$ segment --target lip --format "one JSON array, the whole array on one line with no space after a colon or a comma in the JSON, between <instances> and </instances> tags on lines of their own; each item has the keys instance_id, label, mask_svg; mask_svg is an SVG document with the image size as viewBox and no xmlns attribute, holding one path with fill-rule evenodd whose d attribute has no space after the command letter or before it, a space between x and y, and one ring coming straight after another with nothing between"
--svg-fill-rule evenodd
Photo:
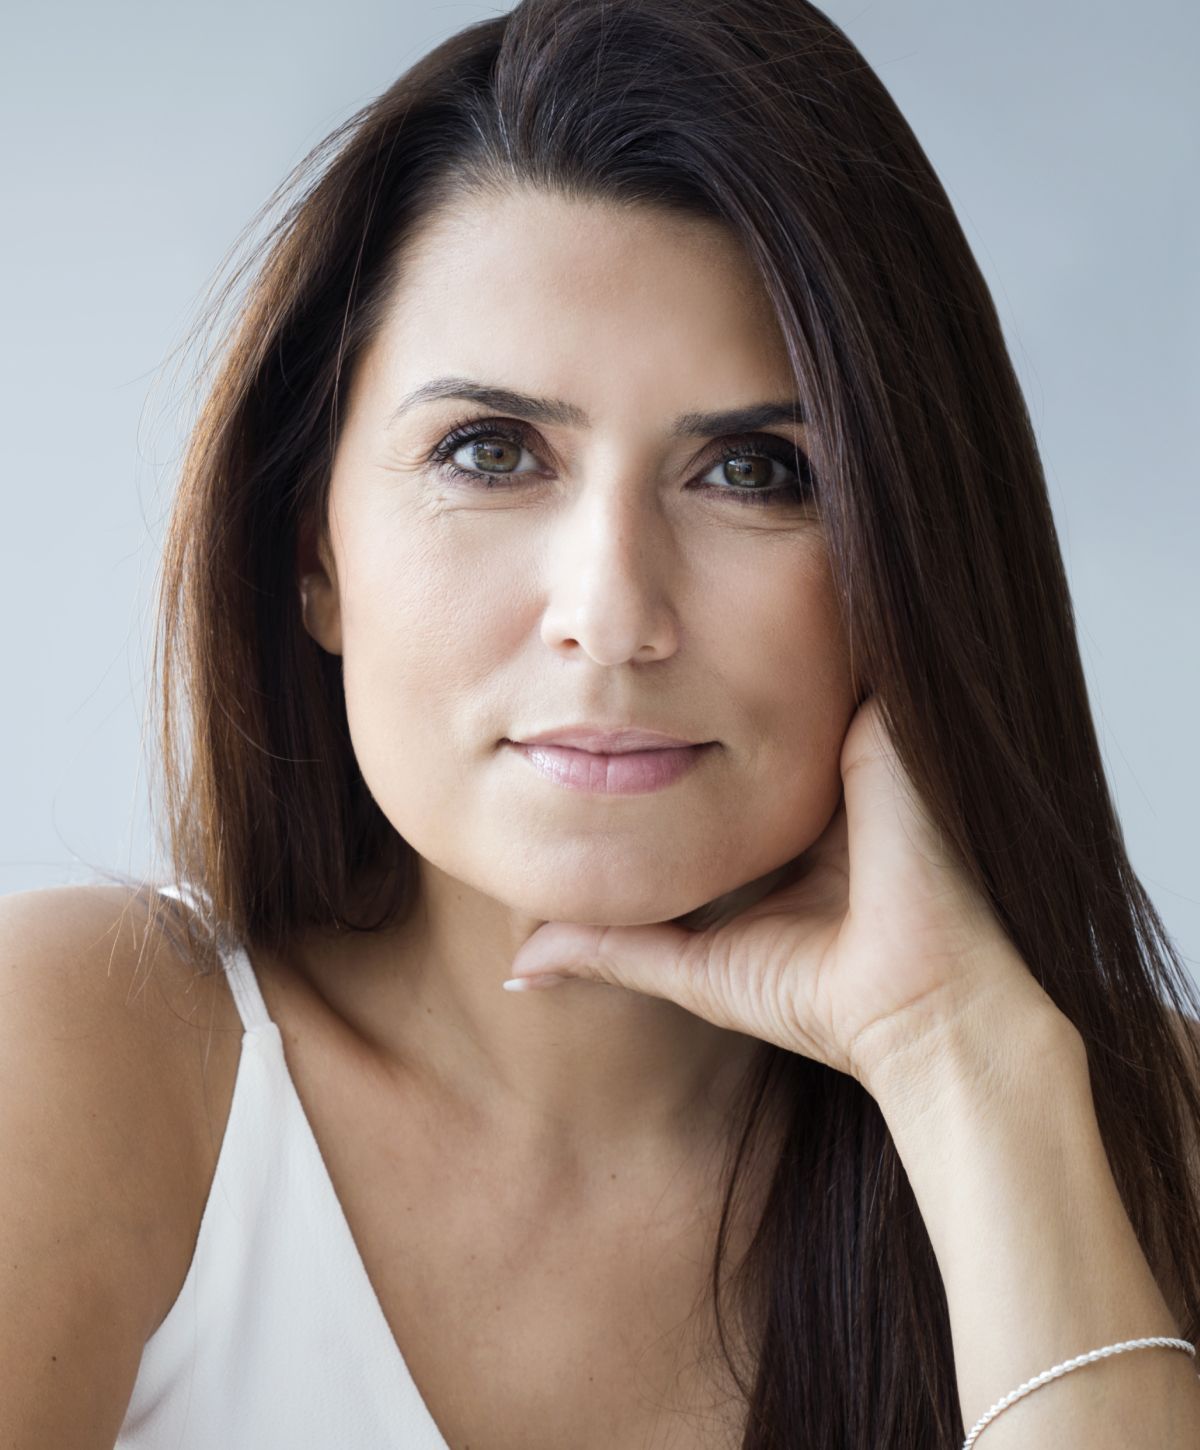
<instances>
[{"instance_id":1,"label":"lip","mask_svg":"<svg viewBox=\"0 0 1200 1450\"><path fill-rule=\"evenodd\" d=\"M504 742L554 784L569 790L593 794L622 795L644 794L664 789L699 765L718 742L709 742L608 753L576 748L552 742L510 741Z\"/></svg>"},{"instance_id":2,"label":"lip","mask_svg":"<svg viewBox=\"0 0 1200 1450\"><path fill-rule=\"evenodd\" d=\"M618 755L640 751L672 749L710 743L678 737L657 730L632 727L607 728L597 725L581 724L553 728L539 733L513 739L511 743L522 745L557 745L570 747L575 750L607 755Z\"/></svg>"}]
</instances>

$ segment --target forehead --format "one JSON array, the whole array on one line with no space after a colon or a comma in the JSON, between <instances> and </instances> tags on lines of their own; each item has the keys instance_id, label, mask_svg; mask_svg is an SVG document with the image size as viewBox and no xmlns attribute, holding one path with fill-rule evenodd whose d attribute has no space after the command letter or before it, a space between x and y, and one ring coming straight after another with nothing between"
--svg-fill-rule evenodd
<instances>
[{"instance_id":1,"label":"forehead","mask_svg":"<svg viewBox=\"0 0 1200 1450\"><path fill-rule=\"evenodd\" d=\"M373 352L391 389L414 387L435 374L500 377L533 391L570 396L584 390L600 412L607 388L624 397L639 389L645 406L668 394L673 406L686 395L695 406L732 401L730 393L788 392L791 375L786 349L766 291L736 237L722 224L645 205L635 207L573 198L531 188L465 191L426 221L404 251Z\"/></svg>"},{"instance_id":2,"label":"forehead","mask_svg":"<svg viewBox=\"0 0 1200 1450\"><path fill-rule=\"evenodd\" d=\"M651 278L661 283L668 275L682 282L698 272L711 284L741 293L745 301L760 294L756 276L734 233L716 219L686 215L666 208L581 198L530 186L465 189L425 219L410 241L399 293L451 283L455 278L484 272L500 281L536 277L547 284L576 291L582 296L593 291L623 290Z\"/></svg>"}]
</instances>

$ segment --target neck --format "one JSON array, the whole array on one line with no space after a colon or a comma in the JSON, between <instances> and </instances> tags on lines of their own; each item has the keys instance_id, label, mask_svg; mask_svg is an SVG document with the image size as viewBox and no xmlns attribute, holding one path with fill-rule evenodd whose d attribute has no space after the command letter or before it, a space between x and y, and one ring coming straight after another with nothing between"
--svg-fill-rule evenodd
<instances>
[{"instance_id":1,"label":"neck","mask_svg":"<svg viewBox=\"0 0 1200 1450\"><path fill-rule=\"evenodd\" d=\"M470 1116L488 1136L529 1152L530 1160L568 1170L613 1155L627 1162L631 1154L661 1155L665 1147L722 1140L730 1130L747 1069L763 1047L756 1039L717 1027L664 999L578 980L547 993L509 994L500 986L519 944L540 924L468 889L424 862L418 904L403 923L376 933L308 934L290 955L321 1002L349 1032L355 1045L385 1071L416 1085L431 1099Z\"/></svg>"}]
</instances>

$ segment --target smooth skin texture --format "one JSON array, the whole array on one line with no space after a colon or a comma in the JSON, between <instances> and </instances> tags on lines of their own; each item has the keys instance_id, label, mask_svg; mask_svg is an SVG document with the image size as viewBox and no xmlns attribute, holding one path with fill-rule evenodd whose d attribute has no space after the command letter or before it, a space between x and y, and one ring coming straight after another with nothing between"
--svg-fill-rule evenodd
<instances>
[{"instance_id":1,"label":"smooth skin texture","mask_svg":"<svg viewBox=\"0 0 1200 1450\"><path fill-rule=\"evenodd\" d=\"M838 756L855 701L821 525L812 501L742 502L747 471L757 486L797 483L796 469L762 453L804 447L805 427L785 421L747 437L672 437L676 417L796 397L781 335L742 255L722 228L646 209L619 209L526 190L465 196L429 227L405 265L386 328L357 371L332 476L328 538L301 556L307 628L323 648L341 655L354 751L376 802L420 856L424 910L411 928L388 939L347 943L322 978L338 1010L369 1033L376 1051L470 1098L536 1175L573 1174L598 1152L662 1147L695 1128L698 1103L714 1133L727 1106L721 1096L755 1044L661 1000L623 991L517 1001L500 990L516 951L544 920L633 924L668 920L722 897L747 902L822 833L839 801ZM585 795L552 785L503 743L554 725L586 721L650 727L720 746L668 789L640 796ZM504 489L446 476L429 455L459 419L481 418L506 431L519 414L447 399L396 409L415 388L451 375L567 402L589 420L530 424L526 443L460 445L453 458L467 468L491 465ZM725 468L719 449L742 440L741 462Z\"/></svg>"},{"instance_id":2,"label":"smooth skin texture","mask_svg":"<svg viewBox=\"0 0 1200 1450\"><path fill-rule=\"evenodd\" d=\"M634 981L513 995L500 989L521 949L543 923L655 927L710 901L747 911L782 883L796 859L838 827L842 749L857 707L819 519L808 506L743 504L720 489L789 475L759 457L762 446L804 442L804 428L780 422L754 434L737 464L722 468L719 437L673 437L678 415L790 398L791 376L775 325L743 259L720 228L651 211L617 211L525 191L464 199L429 228L402 275L385 330L355 376L332 479L329 537L305 539L297 559L306 625L319 645L342 656L354 749L376 801L421 857L423 907L411 923L383 937L305 937L279 961L261 952L254 961L295 1082L378 1297L422 1393L449 1443L486 1443L490 1450L724 1450L739 1443L740 1419L718 1415L723 1386L684 1321L705 1294L730 1093L764 1023L751 1016L720 1024ZM0 1443L80 1450L111 1444L135 1376L138 1346L161 1321L185 1278L232 1092L239 1032L227 993L198 1008L167 949L152 952L165 992L129 995L135 954L113 901L73 889L7 899L0 914L5 979L0 1199ZM969 1344L975 1310L995 1297L957 1223L1019 1241L1027 1207L1080 1138L1076 1119L1039 1120L1040 1102L1021 1099L1021 1131L941 1089L927 1098L937 1130L931 1146L911 1091L894 1124L948 1266ZM654 727L721 744L694 772L654 796L590 797L558 790L499 743L504 738L583 719ZM512 490L490 492L438 471L428 455L464 415L512 425L516 412L443 399L394 414L408 392L449 374L567 401L588 418L535 423L521 449L492 438L455 450L460 465L521 473ZM1088 1313L1128 1286L1146 1298L1144 1273L1110 1197L1086 1247L1127 1275L1105 1279ZM1007 1390L1011 1325L988 1314L971 1367L971 1396ZM1085 1135L1068 1228L1085 1218L1102 1165ZM952 1135L955 1163L978 1166L946 1186L937 1176ZM1056 1256L1036 1268L1070 1312L1078 1302L1052 1282ZM903 1053L893 1054L888 1099L900 1105ZM760 1203L750 1198L733 1260ZM1016 1199L996 1203L996 1183L1015 1183ZM950 1221L936 1214L959 1191Z\"/></svg>"},{"instance_id":3,"label":"smooth skin texture","mask_svg":"<svg viewBox=\"0 0 1200 1450\"><path fill-rule=\"evenodd\" d=\"M881 1101L928 1221L950 1295L961 1403L969 1420L1031 1372L1100 1341L1179 1330L1124 1213L1095 1122L1082 1041L1034 979L964 870L946 851L889 742L877 701L856 702L816 511L763 509L692 487L698 457L684 456L671 424L677 414L789 396L782 343L736 252L717 228L521 193L454 210L409 266L410 300L361 373L333 475L331 546L305 588L311 633L343 659L353 744L375 799L425 859L429 915L409 950L437 966L394 990L410 997L393 1050L411 1053L412 993L430 1007L427 1049L449 1028L470 1082L517 1094L525 1111L556 1118L584 1149L616 1141L629 1117L662 1134L705 1076L742 1056L729 1032L776 1043L854 1075ZM493 492L428 469L438 429L395 401L418 386L416 356L426 375L453 374L567 400L530 441L529 479ZM497 739L586 719L650 726L721 747L662 795L583 798L531 778ZM1116 1450L1135 1425L1152 1425L1157 1443L1182 1450L1200 1430L1200 1396L1192 1370L1176 1358L1105 1366L1100 1403L1078 1382L990 1430L994 1444L1053 1445L1072 1432ZM778 882L732 921L698 934L665 923L696 905L764 877L808 851L799 880ZM559 969L578 979L551 993L521 994L523 1038L493 1000L505 952L512 976ZM529 336L529 298L537 298L538 339L497 372L497 339ZM991 1222L995 1262L983 1263L962 1222ZM946 1220L945 1143L957 1141L955 1215ZM1062 1088L1049 1104L1023 1087L1049 1072ZM1042 1225L1042 1254L1025 1252L1030 1215ZM637 1067L623 1079L613 1070L630 1051Z\"/></svg>"},{"instance_id":4,"label":"smooth skin texture","mask_svg":"<svg viewBox=\"0 0 1200 1450\"><path fill-rule=\"evenodd\" d=\"M406 259L383 330L353 376L330 485L327 534L302 537L297 562L305 624L319 646L341 656L352 743L373 798L420 857L422 908L404 928L365 938L308 935L280 964L257 958L269 1009L281 1024L295 1077L398 1344L448 1440L528 1447L531 1422L545 1442L605 1447L736 1444L741 1416L720 1416L727 1376L705 1353L707 1281L732 1094L758 1041L642 993L594 992L569 1003L502 991L516 950L545 920L660 922L715 902L730 913L766 892L828 825L841 793L837 759L856 700L819 517L802 475L805 436L783 340L745 259L721 228L653 211L612 209L528 190L465 197L431 223ZM651 796L589 796L556 788L502 742L583 720L720 742L690 774ZM569 404L542 415L454 397L402 406L413 392L448 376ZM789 405L769 426L677 436L679 418L770 403ZM479 421L480 438L454 447L450 460L485 477L454 478L432 456L456 424ZM414 1207L397 1252L396 1196ZM387 1142L386 1168L352 1144ZM777 487L780 501L761 505L737 494ZM735 1247L760 1202L751 1185Z\"/></svg>"},{"instance_id":5,"label":"smooth skin texture","mask_svg":"<svg viewBox=\"0 0 1200 1450\"><path fill-rule=\"evenodd\" d=\"M124 886L85 886L34 890L0 897L0 1326L0 1444L7 1450L111 1450L133 1388L143 1345L163 1318L187 1273L226 1120L237 1061L236 1012L222 978L196 979L159 928L147 938L144 907L132 903Z\"/></svg>"}]
</instances>

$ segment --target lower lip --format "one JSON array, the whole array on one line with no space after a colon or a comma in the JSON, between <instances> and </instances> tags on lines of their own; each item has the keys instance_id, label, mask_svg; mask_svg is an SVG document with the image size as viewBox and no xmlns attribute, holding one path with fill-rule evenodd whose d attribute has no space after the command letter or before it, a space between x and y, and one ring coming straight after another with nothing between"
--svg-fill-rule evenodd
<instances>
[{"instance_id":1,"label":"lower lip","mask_svg":"<svg viewBox=\"0 0 1200 1450\"><path fill-rule=\"evenodd\" d=\"M620 754L600 754L555 744L531 744L507 741L509 745L552 782L567 789L589 793L630 795L647 793L663 789L692 770L717 742L681 747L637 751Z\"/></svg>"}]
</instances>

